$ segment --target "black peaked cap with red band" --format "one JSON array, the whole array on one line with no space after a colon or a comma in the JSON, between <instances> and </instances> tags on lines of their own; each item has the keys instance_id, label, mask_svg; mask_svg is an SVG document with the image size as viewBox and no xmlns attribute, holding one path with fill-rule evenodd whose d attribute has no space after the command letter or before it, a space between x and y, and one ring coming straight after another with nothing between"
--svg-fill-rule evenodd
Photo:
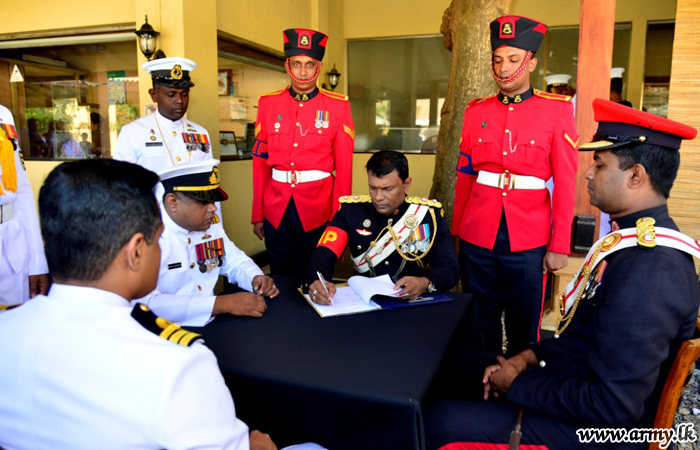
<instances>
[{"instance_id":1,"label":"black peaked cap with red band","mask_svg":"<svg viewBox=\"0 0 700 450\"><path fill-rule=\"evenodd\" d=\"M323 59L328 38L327 35L317 31L308 29L288 29L283 32L284 40L284 53L287 58L294 56L305 55L320 61Z\"/></svg>"},{"instance_id":2,"label":"black peaked cap with red band","mask_svg":"<svg viewBox=\"0 0 700 450\"><path fill-rule=\"evenodd\" d=\"M599 151L622 147L638 143L646 143L674 149L680 149L682 139L694 139L698 131L693 127L652 114L634 109L611 101L598 98L593 101L594 118L598 123L596 134L592 142L580 146L578 151Z\"/></svg>"},{"instance_id":3,"label":"black peaked cap with red band","mask_svg":"<svg viewBox=\"0 0 700 450\"><path fill-rule=\"evenodd\" d=\"M490 23L491 41L492 51L500 47L507 46L527 50L536 53L547 30L547 26L540 22L525 17L512 15L507 15L499 18Z\"/></svg>"}]
</instances>

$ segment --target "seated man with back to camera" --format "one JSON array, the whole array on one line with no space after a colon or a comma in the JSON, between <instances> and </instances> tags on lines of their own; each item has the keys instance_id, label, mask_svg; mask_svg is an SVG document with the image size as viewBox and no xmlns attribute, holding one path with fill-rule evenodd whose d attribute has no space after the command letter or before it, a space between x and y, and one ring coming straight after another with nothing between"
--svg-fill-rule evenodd
<instances>
[{"instance_id":1,"label":"seated man with back to camera","mask_svg":"<svg viewBox=\"0 0 700 450\"><path fill-rule=\"evenodd\" d=\"M0 447L8 450L67 449L178 449L277 450L269 436L258 431L249 432L247 425L239 420L230 394L211 351L201 344L201 336L155 316L143 303L130 308L129 302L155 289L161 252L157 241L163 229L158 204L152 192L159 177L137 165L109 159L91 159L61 164L49 174L40 192L39 205L42 232L48 264L54 282L47 296L40 295L20 306L0 312L0 328L12 338L14 345L0 346Z\"/></svg>"},{"instance_id":2,"label":"seated man with back to camera","mask_svg":"<svg viewBox=\"0 0 700 450\"><path fill-rule=\"evenodd\" d=\"M226 201L229 197L219 186L218 159L181 163L161 172L160 177L164 192L161 204L161 211L165 229L159 242L162 253L157 289L148 296L136 301L147 304L156 314L181 325L203 326L218 314L227 313L239 316L261 317L268 308L263 297L277 297L279 291L270 277L264 275L260 268L228 238L221 226L211 226L217 210L216 202ZM225 275L231 283L236 284L242 291L217 296L213 294L219 275Z\"/></svg>"},{"instance_id":3,"label":"seated man with back to camera","mask_svg":"<svg viewBox=\"0 0 700 450\"><path fill-rule=\"evenodd\" d=\"M366 166L370 195L340 197L340 208L325 231L312 255L307 276L311 298L317 303L329 305L336 290L335 285L327 280L324 288L317 276L318 271L329 281L332 277L335 263L342 258L348 245L356 273L372 277L389 274L395 282L396 294L412 300L425 293L448 290L457 284L459 277L459 265L447 224L442 216L441 204L436 200L407 196L412 180L409 176L408 162L404 154L394 151L379 151L370 158Z\"/></svg>"},{"instance_id":4,"label":"seated man with back to camera","mask_svg":"<svg viewBox=\"0 0 700 450\"><path fill-rule=\"evenodd\" d=\"M500 355L474 352L455 356L439 385L449 399L429 406L424 417L428 448L454 450L495 448L484 443L507 443L516 424L521 422L522 443L556 450L586 448L647 449L650 444L630 436L631 429L642 433L652 427L665 380L681 342L693 337L700 304L700 290L692 256L700 257L700 244L679 232L666 204L679 167L681 139L693 139L698 132L692 127L597 98L592 106L598 126L594 142L580 146L579 151L595 151L593 163L585 173L591 204L610 214L613 231L594 244L573 281L557 296L554 308L559 320L554 338L544 340L507 359ZM607 428L616 434L611 440L587 441L585 433L598 432L604 437Z\"/></svg>"}]
</instances>

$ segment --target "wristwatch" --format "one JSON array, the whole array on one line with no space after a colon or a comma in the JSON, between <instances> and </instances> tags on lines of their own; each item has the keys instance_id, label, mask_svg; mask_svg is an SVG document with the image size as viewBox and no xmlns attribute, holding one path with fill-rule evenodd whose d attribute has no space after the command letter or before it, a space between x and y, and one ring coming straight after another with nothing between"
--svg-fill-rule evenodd
<instances>
[{"instance_id":1,"label":"wristwatch","mask_svg":"<svg viewBox=\"0 0 700 450\"><path fill-rule=\"evenodd\" d=\"M432 293L436 291L437 289L436 285L433 282L429 280L430 282L429 287L428 285L427 291L428 293Z\"/></svg>"}]
</instances>

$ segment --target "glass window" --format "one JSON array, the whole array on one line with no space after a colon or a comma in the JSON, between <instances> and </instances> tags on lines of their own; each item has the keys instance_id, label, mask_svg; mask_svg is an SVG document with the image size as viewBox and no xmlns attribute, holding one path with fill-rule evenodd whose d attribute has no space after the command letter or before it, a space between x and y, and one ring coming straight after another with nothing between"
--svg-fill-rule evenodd
<instances>
[{"instance_id":1,"label":"glass window","mask_svg":"<svg viewBox=\"0 0 700 450\"><path fill-rule=\"evenodd\" d=\"M669 93L675 22L665 22L663 23L649 23L647 27L645 68L642 108L646 111L667 118Z\"/></svg>"},{"instance_id":2,"label":"glass window","mask_svg":"<svg viewBox=\"0 0 700 450\"><path fill-rule=\"evenodd\" d=\"M137 50L133 40L100 44L76 45L61 45L50 47L10 49L0 50L0 90L7 93L0 101L12 111L20 137L25 159L61 159L110 157L120 128L139 117L139 103Z\"/></svg>"},{"instance_id":3,"label":"glass window","mask_svg":"<svg viewBox=\"0 0 700 450\"><path fill-rule=\"evenodd\" d=\"M434 138L438 132L440 109L446 95L452 54L444 48L442 36L434 37L404 38L348 42L348 89L356 132L355 151L364 151L388 149L410 152L434 151Z\"/></svg>"},{"instance_id":4,"label":"glass window","mask_svg":"<svg viewBox=\"0 0 700 450\"><path fill-rule=\"evenodd\" d=\"M263 94L281 89L289 85L289 78L284 67L284 58L223 39L219 39L218 79L219 85L219 106L220 150L222 159L249 159L254 142L254 130L257 117L257 101Z\"/></svg>"},{"instance_id":5,"label":"glass window","mask_svg":"<svg viewBox=\"0 0 700 450\"><path fill-rule=\"evenodd\" d=\"M576 93L577 79L579 36L579 27L555 27L548 30L537 54L538 64L537 69L531 75L531 86L546 92L547 88L544 77L553 74L565 74L573 76L569 82L569 95ZM631 23L620 23L615 25L613 48L613 56L612 67L621 67L628 68L631 42ZM623 98L626 98L626 84L623 84Z\"/></svg>"}]
</instances>

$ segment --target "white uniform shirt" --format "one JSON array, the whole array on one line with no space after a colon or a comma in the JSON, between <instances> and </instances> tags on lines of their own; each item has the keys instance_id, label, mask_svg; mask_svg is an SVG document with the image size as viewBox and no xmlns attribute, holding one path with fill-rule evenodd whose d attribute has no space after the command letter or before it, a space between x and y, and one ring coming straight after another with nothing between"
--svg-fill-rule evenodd
<instances>
[{"instance_id":1,"label":"white uniform shirt","mask_svg":"<svg viewBox=\"0 0 700 450\"><path fill-rule=\"evenodd\" d=\"M177 225L161 206L161 213L164 225L164 230L160 238L161 258L158 285L156 290L144 298L133 301L147 304L155 314L180 325L193 326L202 326L210 321L216 297L213 292L220 274L226 276L229 281L248 291L253 291L252 281L255 276L263 274L262 270L227 237L222 226L212 226L205 232L191 232ZM197 260L196 245L215 239L223 238L225 253L225 263L220 267L216 267L209 273L202 273Z\"/></svg>"},{"instance_id":2,"label":"white uniform shirt","mask_svg":"<svg viewBox=\"0 0 700 450\"><path fill-rule=\"evenodd\" d=\"M0 205L13 204L14 218L0 225L0 304L18 304L29 299L29 288L28 275L48 274L48 268L38 222L34 195L25 170L21 162L19 144L14 153L18 187L17 192L10 192L6 187L2 186L4 194L0 196ZM11 112L5 107L0 104L0 123L14 125L14 121ZM0 166L0 177L3 170Z\"/></svg>"},{"instance_id":3,"label":"white uniform shirt","mask_svg":"<svg viewBox=\"0 0 700 450\"><path fill-rule=\"evenodd\" d=\"M248 427L235 417L235 408L212 351L199 343L184 347L168 341L147 330L132 318L128 301L113 293L92 288L53 284L47 297L39 296L19 307L0 313L0 327L13 344L0 346L0 444L5 450L116 449L249 449Z\"/></svg>"},{"instance_id":4,"label":"white uniform shirt","mask_svg":"<svg viewBox=\"0 0 700 450\"><path fill-rule=\"evenodd\" d=\"M157 109L155 112L140 118L124 126L121 130L117 140L113 158L137 164L158 174L178 163L183 162L212 159L211 142L206 129L190 120L183 118L173 122L162 116ZM182 133L205 135L210 144L190 144L190 148L199 147L189 151ZM205 145L206 153L200 149L201 145Z\"/></svg>"}]
</instances>

